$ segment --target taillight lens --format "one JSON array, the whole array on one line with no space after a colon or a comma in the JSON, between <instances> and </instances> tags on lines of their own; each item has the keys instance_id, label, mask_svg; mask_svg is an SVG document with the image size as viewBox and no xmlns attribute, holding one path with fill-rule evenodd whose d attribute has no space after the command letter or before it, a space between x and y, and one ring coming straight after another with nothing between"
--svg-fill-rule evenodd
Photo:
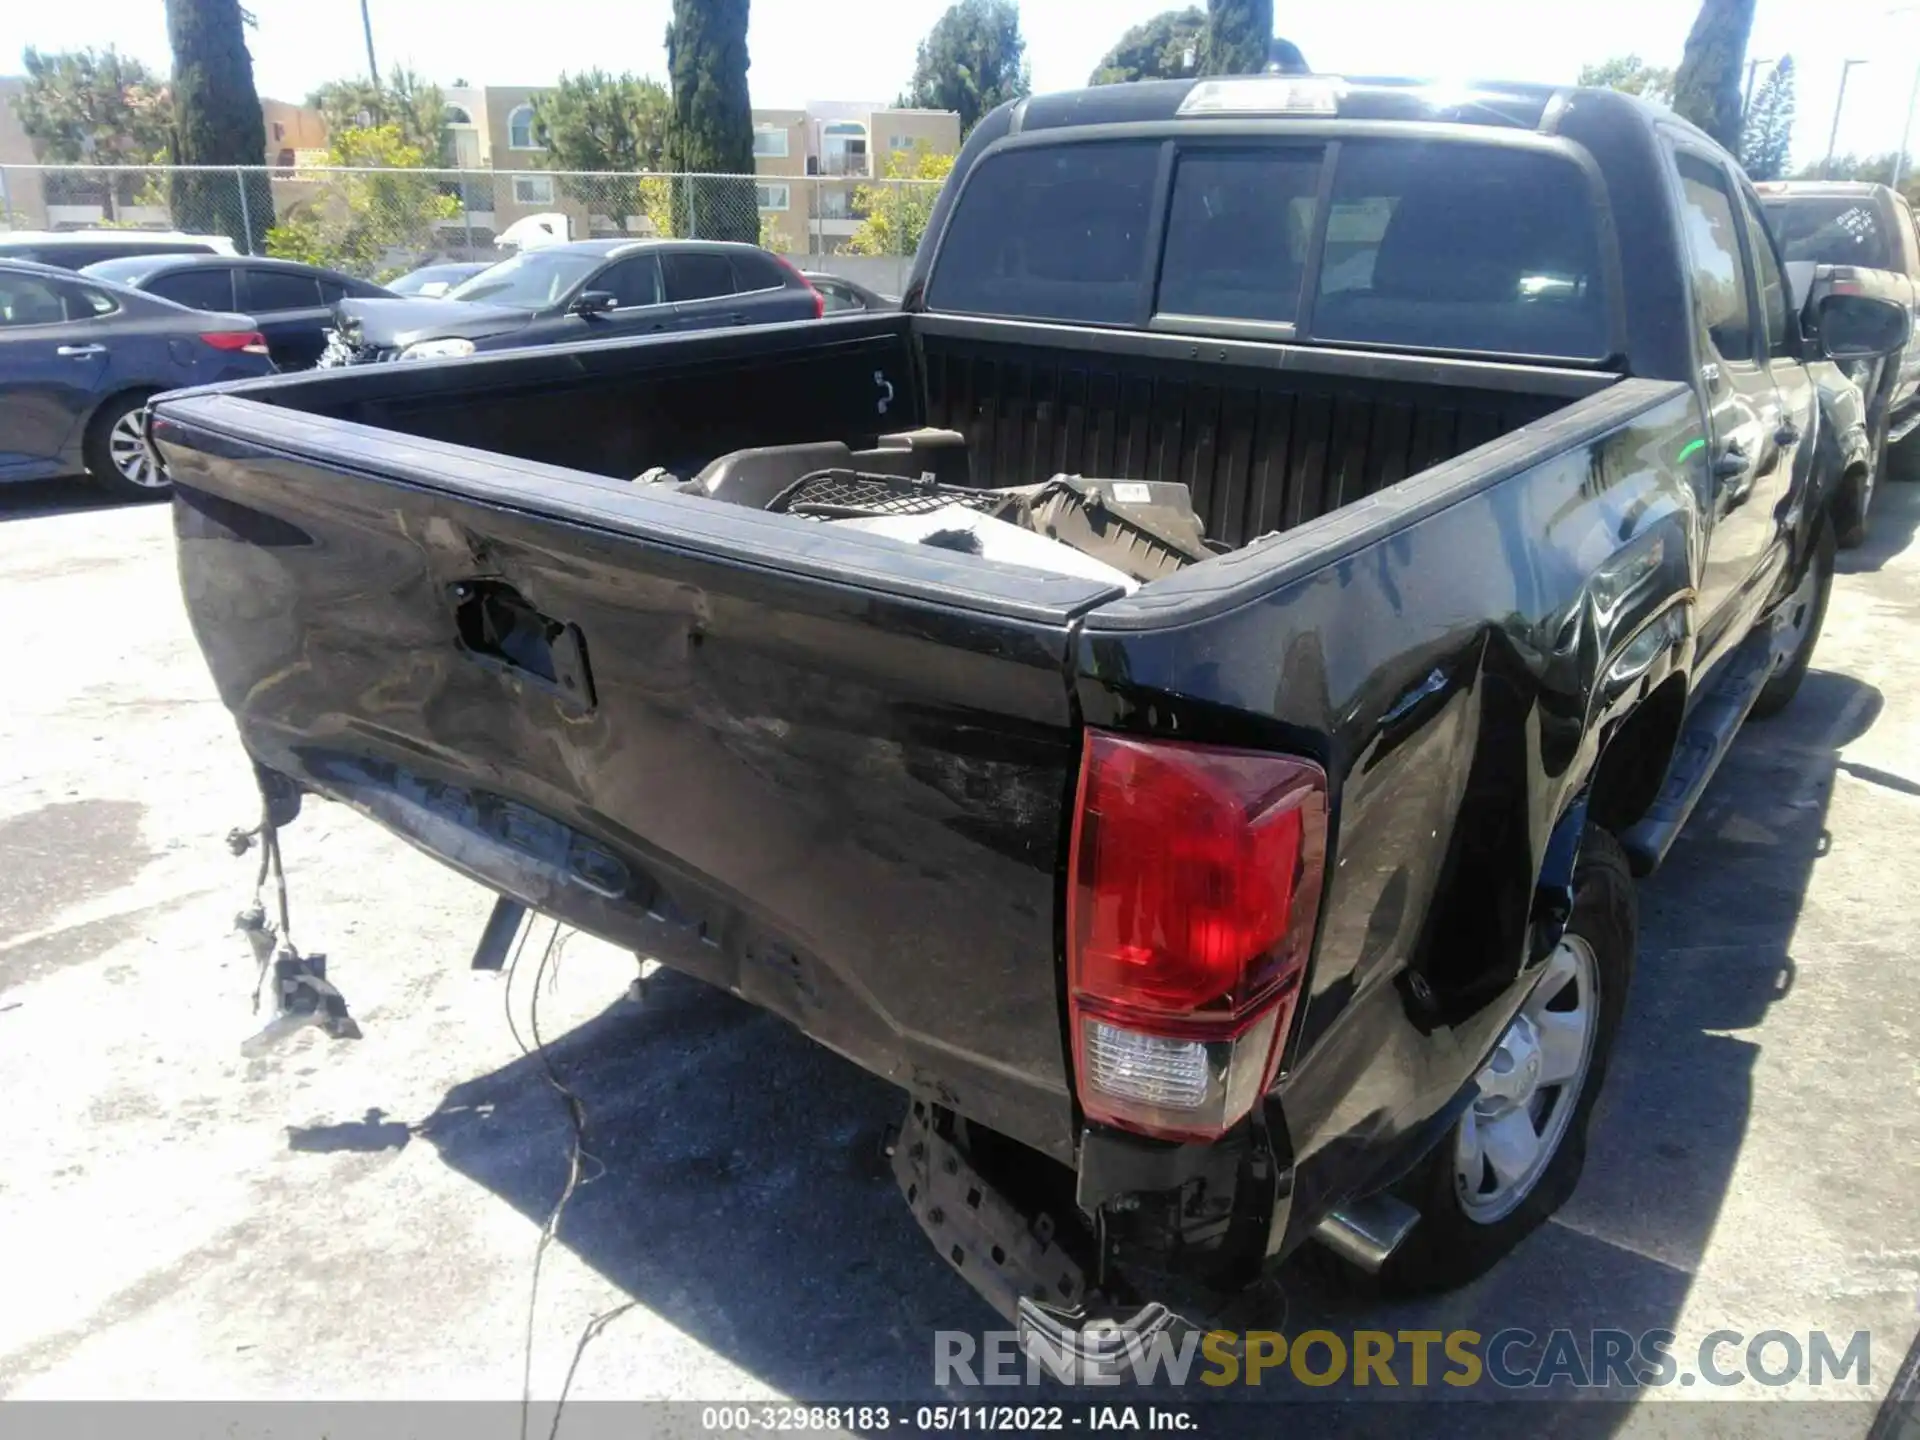
<instances>
[{"instance_id":1,"label":"taillight lens","mask_svg":"<svg viewBox=\"0 0 1920 1440\"><path fill-rule=\"evenodd\" d=\"M269 354L263 334L257 331L237 332L203 332L200 336L203 342L218 350L263 355Z\"/></svg>"},{"instance_id":2,"label":"taillight lens","mask_svg":"<svg viewBox=\"0 0 1920 1440\"><path fill-rule=\"evenodd\" d=\"M1068 939L1070 1021L1082 1108L1092 1120L1169 1138L1216 1138L1244 1116L1270 1084L1302 989L1324 872L1327 835L1327 781L1319 766L1297 758L1088 731L1070 855Z\"/></svg>"}]
</instances>

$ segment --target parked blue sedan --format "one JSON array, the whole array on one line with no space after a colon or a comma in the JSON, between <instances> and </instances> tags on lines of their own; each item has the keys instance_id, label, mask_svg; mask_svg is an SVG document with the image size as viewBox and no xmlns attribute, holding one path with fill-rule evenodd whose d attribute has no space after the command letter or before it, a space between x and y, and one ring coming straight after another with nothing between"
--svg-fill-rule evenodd
<instances>
[{"instance_id":1,"label":"parked blue sedan","mask_svg":"<svg viewBox=\"0 0 1920 1440\"><path fill-rule=\"evenodd\" d=\"M157 498L170 491L170 482L147 448L142 427L146 403L156 392L273 373L265 340L250 317L198 311L104 281L34 262L0 260L0 482L52 478L84 471L99 485L122 498Z\"/></svg>"}]
</instances>

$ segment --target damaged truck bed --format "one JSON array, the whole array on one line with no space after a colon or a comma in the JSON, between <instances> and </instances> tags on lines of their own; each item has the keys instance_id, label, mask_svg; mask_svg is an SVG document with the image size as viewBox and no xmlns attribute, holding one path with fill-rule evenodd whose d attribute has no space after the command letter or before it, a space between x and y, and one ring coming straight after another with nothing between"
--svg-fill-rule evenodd
<instances>
[{"instance_id":1,"label":"damaged truck bed","mask_svg":"<svg viewBox=\"0 0 1920 1440\"><path fill-rule=\"evenodd\" d=\"M159 401L150 433L172 476L182 584L198 640L281 819L303 791L347 803L504 896L733 991L911 1093L896 1173L941 1252L1033 1336L1092 1350L1167 1322L1134 1276L1169 1272L1234 1289L1312 1237L1407 1287L1460 1282L1512 1247L1570 1191L1632 961L1632 869L1657 865L1742 718L1790 698L1817 633L1832 561L1809 370L1876 342L1872 302L1814 296L1764 365L1697 305L1690 208L1713 207L1754 313L1777 266L1739 169L1698 132L1613 93L1511 87L1448 100L1408 85L1272 78L1139 85L1017 102L979 124L936 206L902 313L288 377Z\"/></svg>"}]
</instances>

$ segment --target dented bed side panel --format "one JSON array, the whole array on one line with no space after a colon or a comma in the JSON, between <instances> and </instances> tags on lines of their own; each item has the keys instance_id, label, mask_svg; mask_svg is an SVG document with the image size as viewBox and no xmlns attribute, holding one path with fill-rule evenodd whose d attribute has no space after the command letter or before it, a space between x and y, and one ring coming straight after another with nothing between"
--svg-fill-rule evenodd
<instances>
[{"instance_id":1,"label":"dented bed side panel","mask_svg":"<svg viewBox=\"0 0 1920 1440\"><path fill-rule=\"evenodd\" d=\"M1525 993L1529 947L1548 842L1587 784L1614 726L1663 683L1692 673L1699 617L1695 612L1707 481L1699 406L1681 385L1629 379L1531 428L1359 505L1105 605L1087 618L1078 645L1079 691L1086 722L1136 733L1305 753L1324 765L1333 788L1333 842L1307 996L1267 1118L1296 1163L1290 1243L1334 1205L1394 1177L1379 1170L1424 1149Z\"/></svg>"}]
</instances>

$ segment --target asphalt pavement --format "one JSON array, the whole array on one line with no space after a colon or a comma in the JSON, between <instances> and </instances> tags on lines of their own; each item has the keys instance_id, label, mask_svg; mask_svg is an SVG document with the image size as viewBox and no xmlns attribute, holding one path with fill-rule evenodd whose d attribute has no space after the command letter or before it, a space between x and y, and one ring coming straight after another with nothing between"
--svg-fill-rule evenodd
<instances>
[{"instance_id":1,"label":"asphalt pavement","mask_svg":"<svg viewBox=\"0 0 1920 1440\"><path fill-rule=\"evenodd\" d=\"M340 807L314 802L284 837L296 940L326 954L366 1033L351 1043L309 1032L249 1060L254 970L231 920L250 893L254 860L229 855L225 835L256 818L250 775L182 612L166 507L94 505L81 487L33 486L0 496L0 1094L0 1395L12 1399L137 1397L516 1400L522 1390L534 1250L568 1172L570 1125L554 1073L585 1102L589 1152L531 1309L531 1388L557 1395L588 1322L613 1314L578 1357L575 1397L702 1400L934 1398L933 1334L998 1323L927 1246L894 1189L880 1147L902 1097L763 1013L668 972L633 1001L634 958L586 937L533 936L513 980L467 969L491 897ZM1635 991L1576 1197L1493 1276L1442 1300L1390 1307L1290 1268L1271 1296L1275 1328L1668 1330L1872 1334L1868 1384L1784 1392L1872 1403L1804 1409L1810 1433L1866 1434L1920 1324L1920 759L1920 485L1885 490L1867 548L1845 556L1812 674L1791 710L1744 733L1666 867L1641 889L1642 945ZM1771 1434L1768 1405L1670 1408L1704 1392L1673 1387L1594 1417L1604 1432ZM536 997L546 1060L521 1050ZM1721 1398L1766 1400L1750 1382Z\"/></svg>"}]
</instances>

